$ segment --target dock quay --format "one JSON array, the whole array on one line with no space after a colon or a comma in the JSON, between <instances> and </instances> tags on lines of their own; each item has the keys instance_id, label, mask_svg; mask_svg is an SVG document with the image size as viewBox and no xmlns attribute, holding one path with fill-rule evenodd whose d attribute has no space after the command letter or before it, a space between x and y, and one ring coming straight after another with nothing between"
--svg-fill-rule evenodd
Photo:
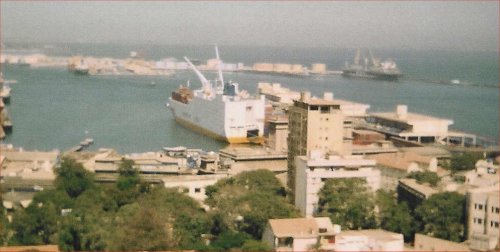
<instances>
[{"instance_id":1,"label":"dock quay","mask_svg":"<svg viewBox=\"0 0 500 252\"><path fill-rule=\"evenodd\" d=\"M86 138L77 145L69 149L65 152L65 154L74 152L78 152L82 150L95 142L94 141L92 138Z\"/></svg>"}]
</instances>

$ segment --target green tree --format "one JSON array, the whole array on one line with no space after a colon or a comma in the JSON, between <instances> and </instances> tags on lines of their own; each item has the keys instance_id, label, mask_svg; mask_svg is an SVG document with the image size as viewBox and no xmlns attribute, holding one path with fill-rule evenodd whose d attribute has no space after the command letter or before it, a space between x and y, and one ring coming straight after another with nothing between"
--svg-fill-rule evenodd
<instances>
[{"instance_id":1,"label":"green tree","mask_svg":"<svg viewBox=\"0 0 500 252\"><path fill-rule=\"evenodd\" d=\"M428 183L432 186L437 186L437 185L440 180L440 179L436 173L435 172L427 171L415 171L417 172L412 172L406 177L415 179L419 184Z\"/></svg>"},{"instance_id":2,"label":"green tree","mask_svg":"<svg viewBox=\"0 0 500 252\"><path fill-rule=\"evenodd\" d=\"M140 183L139 170L136 168L134 168L134 162L133 160L129 160L124 158L121 162L118 169L119 175L119 177L117 181L117 188L123 191L133 188Z\"/></svg>"},{"instance_id":3,"label":"green tree","mask_svg":"<svg viewBox=\"0 0 500 252\"><path fill-rule=\"evenodd\" d=\"M233 248L240 248L249 238L250 240L249 235L244 233L234 232L229 231L224 233L220 234L217 238L211 245L212 248L216 250L227 251Z\"/></svg>"},{"instance_id":4,"label":"green tree","mask_svg":"<svg viewBox=\"0 0 500 252\"><path fill-rule=\"evenodd\" d=\"M465 197L455 192L446 192L433 195L424 201L415 211L417 220L420 222L419 232L439 238L459 242L463 241L465 236L464 231L465 215Z\"/></svg>"},{"instance_id":5,"label":"green tree","mask_svg":"<svg viewBox=\"0 0 500 252\"><path fill-rule=\"evenodd\" d=\"M414 222L413 218L410 213L410 210L405 202L398 203L394 192L386 192L382 190L378 190L376 194L376 203L379 210L379 214L378 214L380 226L383 229L394 232L398 233L402 233L406 242L412 241L414 234Z\"/></svg>"},{"instance_id":6,"label":"green tree","mask_svg":"<svg viewBox=\"0 0 500 252\"><path fill-rule=\"evenodd\" d=\"M62 162L59 168L55 169L57 176L55 183L57 189L63 190L72 198L78 197L81 193L90 188L94 186L93 174L84 169L84 167L73 159L66 157L62 159Z\"/></svg>"},{"instance_id":7,"label":"green tree","mask_svg":"<svg viewBox=\"0 0 500 252\"><path fill-rule=\"evenodd\" d=\"M102 223L96 226L96 222L88 220L87 216L75 216L71 215L64 218L58 231L58 246L61 251L88 251L105 250L106 244L103 237L104 233L101 227Z\"/></svg>"},{"instance_id":8,"label":"green tree","mask_svg":"<svg viewBox=\"0 0 500 252\"><path fill-rule=\"evenodd\" d=\"M6 246L9 240L11 231L7 217L6 210L3 205L4 204L0 204L0 246ZM3 202L3 197L1 192L0 195L0 202ZM3 191L2 184L0 184L0 191Z\"/></svg>"},{"instance_id":9,"label":"green tree","mask_svg":"<svg viewBox=\"0 0 500 252\"><path fill-rule=\"evenodd\" d=\"M31 204L27 208L16 211L13 216L12 226L14 233L12 240L12 244L31 245L36 245L49 244L53 242L52 236L56 233L57 229L58 214L55 205L49 202L45 204L41 203Z\"/></svg>"},{"instance_id":10,"label":"green tree","mask_svg":"<svg viewBox=\"0 0 500 252\"><path fill-rule=\"evenodd\" d=\"M374 210L375 205L374 203L372 194L367 187L365 180L358 178L350 178L346 179L328 179L319 193L319 200L317 216L326 216L331 218L332 222L340 225L347 230L372 228L376 227L376 220Z\"/></svg>"},{"instance_id":11,"label":"green tree","mask_svg":"<svg viewBox=\"0 0 500 252\"><path fill-rule=\"evenodd\" d=\"M257 240L261 239L262 233L268 219L275 218L283 218L296 217L299 215L296 209L286 201L283 188L272 172L265 170L256 170L258 171L244 172L239 174L231 178L221 180L211 187L207 188L207 198L206 203L215 209L211 230L213 235L218 235L229 232L244 232Z\"/></svg>"},{"instance_id":12,"label":"green tree","mask_svg":"<svg viewBox=\"0 0 500 252\"><path fill-rule=\"evenodd\" d=\"M246 240L242 246L241 245L241 250L246 251L272 251L272 248L265 243L259 240Z\"/></svg>"},{"instance_id":13,"label":"green tree","mask_svg":"<svg viewBox=\"0 0 500 252\"><path fill-rule=\"evenodd\" d=\"M451 170L453 173L466 170L471 170L475 168L475 163L479 160L483 158L483 154L481 153L470 152L467 152L463 153L454 153L451 158L450 161L450 166Z\"/></svg>"},{"instance_id":14,"label":"green tree","mask_svg":"<svg viewBox=\"0 0 500 252\"><path fill-rule=\"evenodd\" d=\"M175 246L175 242L169 229L170 226L167 220L168 215L162 213L156 209L148 207L142 207L135 203L126 206L121 209L113 224L115 228L110 238L110 245L109 249L119 251L161 250L166 250Z\"/></svg>"}]
</instances>

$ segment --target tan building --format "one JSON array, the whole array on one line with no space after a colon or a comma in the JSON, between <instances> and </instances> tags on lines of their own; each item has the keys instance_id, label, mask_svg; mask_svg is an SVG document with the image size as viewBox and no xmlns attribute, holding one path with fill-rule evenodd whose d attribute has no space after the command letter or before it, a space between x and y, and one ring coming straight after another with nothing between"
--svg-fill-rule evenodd
<instances>
[{"instance_id":1,"label":"tan building","mask_svg":"<svg viewBox=\"0 0 500 252\"><path fill-rule=\"evenodd\" d=\"M230 175L234 175L246 171L251 171L261 169L266 169L278 174L284 174L287 170L287 157L286 153L261 146L257 146L253 147L249 146L230 146L220 150L220 154L221 163L229 160L231 161L227 167L221 166L221 170L225 168Z\"/></svg>"},{"instance_id":2,"label":"tan building","mask_svg":"<svg viewBox=\"0 0 500 252\"><path fill-rule=\"evenodd\" d=\"M274 116L270 117L268 121L269 125L268 137L267 142L267 146L272 149L276 151L286 153L288 149L287 143L288 131L288 117L284 116Z\"/></svg>"},{"instance_id":3,"label":"tan building","mask_svg":"<svg viewBox=\"0 0 500 252\"><path fill-rule=\"evenodd\" d=\"M34 151L27 151L15 149L8 149L2 148L0 151L0 162L1 166L0 177L3 181L2 185L4 189L21 190L25 191L28 190L43 190L43 188L52 187L56 176L53 169L59 162L60 155L59 151L44 152Z\"/></svg>"},{"instance_id":4,"label":"tan building","mask_svg":"<svg viewBox=\"0 0 500 252\"><path fill-rule=\"evenodd\" d=\"M339 234L335 236L335 243L333 251L404 251L404 242L402 234L396 233L391 232L380 229L371 229L369 230L355 230L343 231Z\"/></svg>"},{"instance_id":5,"label":"tan building","mask_svg":"<svg viewBox=\"0 0 500 252\"><path fill-rule=\"evenodd\" d=\"M322 63L313 63L311 66L311 70L310 72L314 74L325 74L326 72L326 65Z\"/></svg>"},{"instance_id":6,"label":"tan building","mask_svg":"<svg viewBox=\"0 0 500 252\"><path fill-rule=\"evenodd\" d=\"M500 203L500 188L498 183L492 186L467 190L466 198L467 224L467 236L470 242L470 248L475 250L484 251L489 251L499 247L500 231Z\"/></svg>"},{"instance_id":7,"label":"tan building","mask_svg":"<svg viewBox=\"0 0 500 252\"><path fill-rule=\"evenodd\" d=\"M352 124L344 125L345 117L340 108L340 104L333 100L333 93L325 93L324 99L313 99L309 92L302 92L300 100L294 100L294 105L289 108L289 124L288 147L288 187L292 192L292 198L294 198L293 193L295 189L295 157L307 155L312 150L320 150L326 153L342 155L346 154L350 154L350 144L352 140L350 133Z\"/></svg>"},{"instance_id":8,"label":"tan building","mask_svg":"<svg viewBox=\"0 0 500 252\"><path fill-rule=\"evenodd\" d=\"M254 71L267 72L272 72L274 68L274 65L271 63L255 63L252 68Z\"/></svg>"},{"instance_id":9,"label":"tan building","mask_svg":"<svg viewBox=\"0 0 500 252\"><path fill-rule=\"evenodd\" d=\"M414 251L426 251L424 252L432 251L453 252L466 251L470 251L469 246L465 245L467 244L458 243L429 236L422 234L415 234L414 245Z\"/></svg>"},{"instance_id":10,"label":"tan building","mask_svg":"<svg viewBox=\"0 0 500 252\"><path fill-rule=\"evenodd\" d=\"M398 184L398 180L404 178L411 172L426 171L437 172L438 166L437 158L428 156L423 156L414 152L398 152L394 153L385 153L370 155L370 158L375 159L379 168L380 168L382 177L382 188L389 190L396 190Z\"/></svg>"},{"instance_id":11,"label":"tan building","mask_svg":"<svg viewBox=\"0 0 500 252\"><path fill-rule=\"evenodd\" d=\"M340 226L336 225L333 225L328 217L322 217L318 218L303 218L281 219L270 219L263 233L262 241L269 245L273 251L281 252L282 251L309 251L313 249L317 246L323 250L332 250L335 242L335 235L340 232Z\"/></svg>"}]
</instances>

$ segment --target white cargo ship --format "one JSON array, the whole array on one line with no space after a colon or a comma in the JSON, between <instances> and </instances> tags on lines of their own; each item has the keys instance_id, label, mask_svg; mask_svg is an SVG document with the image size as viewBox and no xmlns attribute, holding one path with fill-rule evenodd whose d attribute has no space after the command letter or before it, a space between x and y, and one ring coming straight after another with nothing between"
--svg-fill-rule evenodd
<instances>
[{"instance_id":1,"label":"white cargo ship","mask_svg":"<svg viewBox=\"0 0 500 252\"><path fill-rule=\"evenodd\" d=\"M176 122L195 131L222 141L233 143L262 142L263 140L265 109L265 100L264 96L252 97L244 90L240 91L238 83L230 82L224 82L221 67L217 46L216 49L216 54L218 62L218 80L214 81L208 81L203 75L191 62L188 58L184 58L190 67L197 75L202 85L202 89L192 90L187 86L180 86L178 90L172 92L169 103L165 104L172 112Z\"/></svg>"}]
</instances>

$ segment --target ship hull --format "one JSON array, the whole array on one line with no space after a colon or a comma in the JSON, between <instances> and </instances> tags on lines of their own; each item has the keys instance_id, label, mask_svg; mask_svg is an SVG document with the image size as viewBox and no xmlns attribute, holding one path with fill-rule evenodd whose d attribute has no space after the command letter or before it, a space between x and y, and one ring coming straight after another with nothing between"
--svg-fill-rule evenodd
<instances>
[{"instance_id":1,"label":"ship hull","mask_svg":"<svg viewBox=\"0 0 500 252\"><path fill-rule=\"evenodd\" d=\"M257 137L257 139L253 138L241 137L226 137L190 122L179 117L174 117L175 121L182 126L200 134L204 135L219 141L226 142L231 144L235 144L260 142L264 140L262 137Z\"/></svg>"},{"instance_id":2,"label":"ship hull","mask_svg":"<svg viewBox=\"0 0 500 252\"><path fill-rule=\"evenodd\" d=\"M263 141L263 124L259 126L242 129L242 123L236 125L230 121L239 121L235 118L245 114L245 110L235 112L233 108L238 107L238 103L231 103L227 104L216 99L208 102L196 97L188 102L190 104L171 99L168 105L177 123L196 132L223 142L232 143L250 143ZM252 132L258 132L254 135L250 134ZM262 99L262 107L264 103Z\"/></svg>"},{"instance_id":3,"label":"ship hull","mask_svg":"<svg viewBox=\"0 0 500 252\"><path fill-rule=\"evenodd\" d=\"M402 74L377 73L376 72L362 71L352 71L344 70L342 73L342 77L355 78L372 79L390 81L398 81Z\"/></svg>"}]
</instances>

